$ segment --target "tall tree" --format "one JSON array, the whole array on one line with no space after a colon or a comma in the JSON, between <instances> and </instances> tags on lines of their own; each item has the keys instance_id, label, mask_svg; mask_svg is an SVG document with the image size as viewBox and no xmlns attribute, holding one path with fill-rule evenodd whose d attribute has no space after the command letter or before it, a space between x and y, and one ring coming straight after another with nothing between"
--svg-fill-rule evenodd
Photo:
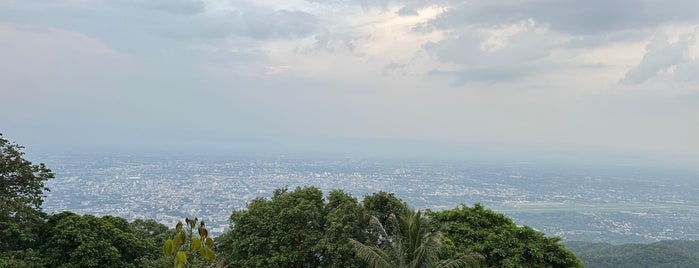
<instances>
[{"instance_id":1,"label":"tall tree","mask_svg":"<svg viewBox=\"0 0 699 268\"><path fill-rule=\"evenodd\" d=\"M7 140L0 133L0 252L28 248L37 242L37 232L31 231L42 223L46 216L40 209L43 202L43 192L49 190L43 183L55 175L43 163L36 165L25 159L22 146Z\"/></svg>"}]
</instances>

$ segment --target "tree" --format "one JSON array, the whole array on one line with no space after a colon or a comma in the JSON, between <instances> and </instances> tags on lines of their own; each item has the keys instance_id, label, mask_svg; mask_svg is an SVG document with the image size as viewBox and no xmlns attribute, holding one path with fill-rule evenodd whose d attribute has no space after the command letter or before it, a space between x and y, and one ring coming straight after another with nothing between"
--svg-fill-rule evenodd
<instances>
[{"instance_id":1,"label":"tree","mask_svg":"<svg viewBox=\"0 0 699 268\"><path fill-rule=\"evenodd\" d=\"M365 267L364 262L355 255L352 245L347 243L351 238L360 241L367 241L368 235L365 231L368 225L368 217L363 207L358 203L357 199L345 192L340 190L331 190L327 197L328 201L325 207L325 222L322 239L319 242L319 247L323 257L321 261L321 267L331 267L344 268Z\"/></svg>"},{"instance_id":2,"label":"tree","mask_svg":"<svg viewBox=\"0 0 699 268\"><path fill-rule=\"evenodd\" d=\"M323 208L323 194L318 188L310 187L306 188L297 188L290 193L285 189L277 189L270 200L259 198L255 199L248 205L246 210L235 211L231 216L231 228L221 245L222 256L234 267L318 267L320 260L320 253L317 245L322 236L322 230L324 225Z\"/></svg>"},{"instance_id":3,"label":"tree","mask_svg":"<svg viewBox=\"0 0 699 268\"><path fill-rule=\"evenodd\" d=\"M558 237L548 238L542 233L528 227L519 227L510 219L503 215L484 208L479 203L471 208L464 205L454 209L428 213L434 226L440 226L445 236L445 240L452 244L449 254L457 255L461 252L475 252L484 256L486 267L583 267L581 261L561 243Z\"/></svg>"},{"instance_id":4,"label":"tree","mask_svg":"<svg viewBox=\"0 0 699 268\"><path fill-rule=\"evenodd\" d=\"M408 206L405 202L398 198L393 193L389 193L382 191L365 196L362 203L364 208L369 215L376 217L381 224L386 228L388 234L393 234L393 222L389 222L388 220L391 216L400 217L401 213L408 211Z\"/></svg>"},{"instance_id":5,"label":"tree","mask_svg":"<svg viewBox=\"0 0 699 268\"><path fill-rule=\"evenodd\" d=\"M55 175L43 163L36 165L25 159L22 151L24 147L4 139L0 132L0 252L5 252L11 250L20 250L29 248L37 242L37 232L32 230L42 223L47 215L40 210L43 202L43 191L50 191L43 183Z\"/></svg>"},{"instance_id":6,"label":"tree","mask_svg":"<svg viewBox=\"0 0 699 268\"><path fill-rule=\"evenodd\" d=\"M47 267L135 267L139 260L145 258L154 258L159 255L158 248L146 240L137 238L131 230L129 223L122 218L111 216L97 217L90 215L78 215L71 212L63 212L50 216L42 232L42 244L39 251L42 256L44 263Z\"/></svg>"},{"instance_id":7,"label":"tree","mask_svg":"<svg viewBox=\"0 0 699 268\"><path fill-rule=\"evenodd\" d=\"M365 244L353 239L348 240L354 247L357 255L365 261L372 268L393 268L466 267L478 261L478 256L474 255L464 256L458 259L444 260L440 261L440 255L443 248L441 231L431 231L429 222L420 211L415 211L408 209L402 212L400 216L390 215L388 220L395 223L395 234L389 234L376 216L372 216L371 224L379 234L379 239L375 243Z\"/></svg>"}]
</instances>

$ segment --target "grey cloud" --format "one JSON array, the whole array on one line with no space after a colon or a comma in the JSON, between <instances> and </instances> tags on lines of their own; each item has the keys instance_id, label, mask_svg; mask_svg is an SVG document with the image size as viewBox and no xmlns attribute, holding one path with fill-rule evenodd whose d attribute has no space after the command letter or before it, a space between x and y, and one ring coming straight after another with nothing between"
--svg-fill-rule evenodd
<instances>
[{"instance_id":1,"label":"grey cloud","mask_svg":"<svg viewBox=\"0 0 699 268\"><path fill-rule=\"evenodd\" d=\"M317 51L320 50L328 51L331 52L335 50L333 48L329 46L329 44L331 40L331 36L330 32L326 29L322 29L324 30L315 35L314 39L317 41L314 44L313 49Z\"/></svg>"},{"instance_id":2,"label":"grey cloud","mask_svg":"<svg viewBox=\"0 0 699 268\"><path fill-rule=\"evenodd\" d=\"M398 10L397 15L402 16L415 16L419 15L419 14L415 8L409 6L405 6Z\"/></svg>"},{"instance_id":3,"label":"grey cloud","mask_svg":"<svg viewBox=\"0 0 699 268\"><path fill-rule=\"evenodd\" d=\"M511 37L504 48L491 51L485 51L481 49L480 44L488 38L485 34L474 32L464 31L457 36L447 37L440 41L435 43L428 43L423 46L427 51L435 54L443 61L451 62L466 65L484 65L488 66L506 64L520 64L545 57L550 54L550 50L554 45L549 43L547 37L530 31L523 32Z\"/></svg>"},{"instance_id":4,"label":"grey cloud","mask_svg":"<svg viewBox=\"0 0 699 268\"><path fill-rule=\"evenodd\" d=\"M355 4L360 5L364 8L369 8L376 7L385 8L391 3L395 1L391 0L307 0L308 2L324 4L336 4L353 5Z\"/></svg>"},{"instance_id":5,"label":"grey cloud","mask_svg":"<svg viewBox=\"0 0 699 268\"><path fill-rule=\"evenodd\" d=\"M529 74L530 70L525 69L503 68L466 68L456 71L452 71L434 70L429 73L431 75L444 75L454 77L453 86L461 86L470 83L479 83L492 84L504 82L510 82L519 80Z\"/></svg>"},{"instance_id":6,"label":"grey cloud","mask_svg":"<svg viewBox=\"0 0 699 268\"><path fill-rule=\"evenodd\" d=\"M253 13L236 14L233 19L235 33L239 33L257 39L265 39L277 37L287 38L306 37L315 33L320 29L318 20L314 15L300 11L277 10L279 11L260 10Z\"/></svg>"},{"instance_id":7,"label":"grey cloud","mask_svg":"<svg viewBox=\"0 0 699 268\"><path fill-rule=\"evenodd\" d=\"M652 31L640 29L629 29L601 35L587 36L581 36L567 42L562 46L571 49L584 48L594 48L603 47L616 42L639 42L647 39L649 35L652 35Z\"/></svg>"},{"instance_id":8,"label":"grey cloud","mask_svg":"<svg viewBox=\"0 0 699 268\"><path fill-rule=\"evenodd\" d=\"M423 7L434 5L445 5L450 3L450 0L307 0L307 2L317 3L329 5L346 5L350 6L355 5L361 6L364 10L378 9L385 10L392 6L404 6L398 11L398 15L404 16L407 15L417 15L416 9L417 10Z\"/></svg>"},{"instance_id":9,"label":"grey cloud","mask_svg":"<svg viewBox=\"0 0 699 268\"><path fill-rule=\"evenodd\" d=\"M548 25L551 29L572 34L591 35L607 33L615 31L652 27L670 21L696 21L699 17L699 2L692 0L645 1L628 0L606 1L594 0L590 1L560 0L521 1L517 0L499 1L477 0L467 2L455 1L453 7L435 19L422 26L421 29L428 29L432 28L445 29L462 27L468 25L481 25L488 26L512 23L525 19L532 18L540 23Z\"/></svg>"},{"instance_id":10,"label":"grey cloud","mask_svg":"<svg viewBox=\"0 0 699 268\"><path fill-rule=\"evenodd\" d=\"M201 14L193 18L176 20L157 29L158 34L172 39L197 40L203 41L209 39L234 38L247 38L259 40L265 40L279 38L295 38L311 36L323 30L315 16L306 12L282 10L269 10L258 9L243 12L239 11L223 14L212 15L208 14Z\"/></svg>"},{"instance_id":11,"label":"grey cloud","mask_svg":"<svg viewBox=\"0 0 699 268\"><path fill-rule=\"evenodd\" d=\"M178 58L185 57L191 47L224 45L244 51L252 49L258 45L254 40L266 40L278 38L294 38L310 36L321 29L317 18L311 14L298 11L274 10L257 7L245 7L243 12L238 11L225 14L206 12L204 3L196 0L182 0L126 1L107 0L93 3L89 8L69 2L62 4L42 5L43 2L24 1L20 2L0 2L0 21L11 23L64 29L81 33L97 39L120 51L145 59L176 51L173 55Z\"/></svg>"},{"instance_id":12,"label":"grey cloud","mask_svg":"<svg viewBox=\"0 0 699 268\"><path fill-rule=\"evenodd\" d=\"M480 81L487 83L496 83L500 78L503 82L521 79L527 75L533 73L532 69L541 69L539 62L548 57L553 46L547 40L548 36L530 31L523 32L510 37L505 47L489 51L480 49L481 43L487 39L487 34L468 29L452 36L448 36L436 43L428 43L423 46L424 49L442 61L456 64L462 67L462 71L452 72L446 72L438 71L431 74L452 75L458 85L468 82Z\"/></svg>"},{"instance_id":13,"label":"grey cloud","mask_svg":"<svg viewBox=\"0 0 699 268\"><path fill-rule=\"evenodd\" d=\"M142 8L156 10L170 13L191 15L203 12L206 5L202 0L107 0L110 4L117 7L121 6L130 5L138 9Z\"/></svg>"},{"instance_id":14,"label":"grey cloud","mask_svg":"<svg viewBox=\"0 0 699 268\"><path fill-rule=\"evenodd\" d=\"M699 60L693 60L678 66L677 67L674 72L674 77L677 81L690 82L699 82Z\"/></svg>"},{"instance_id":15,"label":"grey cloud","mask_svg":"<svg viewBox=\"0 0 699 268\"><path fill-rule=\"evenodd\" d=\"M407 75L407 71L406 69L408 65L403 63L391 62L390 64L386 65L383 69L383 75L395 74L402 75Z\"/></svg>"},{"instance_id":16,"label":"grey cloud","mask_svg":"<svg viewBox=\"0 0 699 268\"><path fill-rule=\"evenodd\" d=\"M621 82L625 84L640 84L656 76L659 71L666 70L674 66L679 66L679 72L685 71L692 66L689 56L688 46L694 43L694 38L686 36L677 42L672 44L668 43L667 38L663 37L656 37L646 47L647 52L638 65L628 71Z\"/></svg>"}]
</instances>

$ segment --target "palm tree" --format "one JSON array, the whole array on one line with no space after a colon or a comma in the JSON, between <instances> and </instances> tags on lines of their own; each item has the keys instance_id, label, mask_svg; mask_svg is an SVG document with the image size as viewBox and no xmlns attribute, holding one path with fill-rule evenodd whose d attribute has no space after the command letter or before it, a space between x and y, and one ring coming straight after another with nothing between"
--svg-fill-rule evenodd
<instances>
[{"instance_id":1,"label":"palm tree","mask_svg":"<svg viewBox=\"0 0 699 268\"><path fill-rule=\"evenodd\" d=\"M370 226L378 233L379 239L377 245L367 245L353 239L349 239L357 255L373 268L435 268L467 267L481 259L480 255L470 255L457 259L440 262L440 254L442 250L442 242L443 236L441 232L430 230L429 222L420 210L416 212L411 209L407 209L397 217L393 213L389 218L396 226L396 233L389 235L381 222L375 217L370 218Z\"/></svg>"}]
</instances>

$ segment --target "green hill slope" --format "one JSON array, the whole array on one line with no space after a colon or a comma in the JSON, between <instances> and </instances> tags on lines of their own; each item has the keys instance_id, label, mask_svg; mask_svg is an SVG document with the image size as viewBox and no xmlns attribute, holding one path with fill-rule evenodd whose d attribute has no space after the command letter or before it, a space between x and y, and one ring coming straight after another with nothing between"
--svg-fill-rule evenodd
<instances>
[{"instance_id":1,"label":"green hill slope","mask_svg":"<svg viewBox=\"0 0 699 268\"><path fill-rule=\"evenodd\" d=\"M699 267L699 241L675 241L664 241L648 244L631 244L615 245L604 243L582 242L567 242L566 245L571 250L580 258L587 267L594 267L598 268L609 267L622 268L629 267L640 268L638 267L670 268Z\"/></svg>"}]
</instances>

